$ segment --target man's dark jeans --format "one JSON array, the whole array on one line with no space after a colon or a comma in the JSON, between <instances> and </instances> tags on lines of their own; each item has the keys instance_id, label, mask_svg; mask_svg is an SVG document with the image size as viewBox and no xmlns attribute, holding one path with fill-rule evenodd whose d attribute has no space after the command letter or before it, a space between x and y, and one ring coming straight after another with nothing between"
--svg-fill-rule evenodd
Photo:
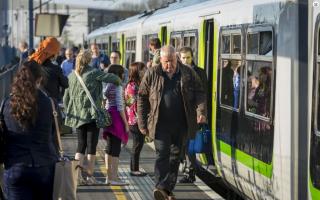
<instances>
[{"instance_id":1,"label":"man's dark jeans","mask_svg":"<svg viewBox=\"0 0 320 200\"><path fill-rule=\"evenodd\" d=\"M174 130L157 130L154 142L156 151L155 174L155 178L156 188L165 190L168 192L172 192L174 188L177 181L179 166L181 158L181 151L183 146L184 136L185 132L176 129Z\"/></svg>"},{"instance_id":2,"label":"man's dark jeans","mask_svg":"<svg viewBox=\"0 0 320 200\"><path fill-rule=\"evenodd\" d=\"M49 166L39 167L33 167L17 164L19 165L15 165L4 171L4 189L6 196L8 200L51 200L53 191L54 169L55 163Z\"/></svg>"}]
</instances>

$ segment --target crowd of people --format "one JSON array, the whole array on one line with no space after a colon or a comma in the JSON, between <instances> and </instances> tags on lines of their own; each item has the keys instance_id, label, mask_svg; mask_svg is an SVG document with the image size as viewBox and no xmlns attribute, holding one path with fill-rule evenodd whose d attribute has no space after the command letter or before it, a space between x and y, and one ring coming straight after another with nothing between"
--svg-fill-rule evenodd
<instances>
[{"instance_id":1,"label":"crowd of people","mask_svg":"<svg viewBox=\"0 0 320 200\"><path fill-rule=\"evenodd\" d=\"M131 148L130 172L131 176L147 176L145 172L141 171L139 165L140 153L147 137L154 141L156 151L155 172L155 182L154 199L159 200L175 200L173 192L177 180L179 167L181 160L185 159L186 147L189 139L194 137L199 123L206 123L207 80L205 72L193 62L193 50L189 47L184 47L179 52L178 57L175 49L171 46L161 46L158 38L152 39L150 43L150 48L153 58L149 63L137 62L130 63L128 70L120 64L121 53L115 50L110 53L109 57L101 50L97 44L91 44L90 50L82 49L62 48L60 43L56 38L48 37L42 41L36 51L29 53L26 43L21 43L21 60L19 69L15 76L10 95L4 102L3 116L7 127L4 160L4 193L8 199L52 199L52 194L54 171L54 165L57 161L58 156L50 97L56 104L63 103L65 116L61 123L75 129L77 136L77 149L75 153L75 159L80 161L81 170L78 180L79 185L89 185L104 184L121 186L129 184L120 179L118 173L119 160L122 144L126 145L130 136L134 142ZM105 152L105 163L107 171L105 182L98 181L94 176L97 147L100 131L106 143ZM184 178L179 182L186 183L191 183L195 181L195 174L197 167L195 155L188 155L190 164ZM99 117L96 107L104 109L111 116L112 122L110 126L104 127L101 131L96 122Z\"/></svg>"}]
</instances>

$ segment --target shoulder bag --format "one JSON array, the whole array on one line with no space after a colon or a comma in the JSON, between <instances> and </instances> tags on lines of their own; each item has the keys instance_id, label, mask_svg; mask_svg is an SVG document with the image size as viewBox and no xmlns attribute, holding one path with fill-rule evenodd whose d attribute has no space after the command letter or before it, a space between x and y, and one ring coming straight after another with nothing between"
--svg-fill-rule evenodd
<instances>
[{"instance_id":1,"label":"shoulder bag","mask_svg":"<svg viewBox=\"0 0 320 200\"><path fill-rule=\"evenodd\" d=\"M95 110L97 113L97 115L96 124L98 128L104 128L110 126L112 123L112 119L109 113L103 108L98 108L95 103L92 97L83 80L79 74L75 71L74 71L79 81L86 93L86 94Z\"/></svg>"},{"instance_id":2,"label":"shoulder bag","mask_svg":"<svg viewBox=\"0 0 320 200\"><path fill-rule=\"evenodd\" d=\"M59 154L59 161L56 163L55 168L54 182L53 193L53 199L56 200L76 200L77 180L80 166L78 160L72 160L67 157L64 156L60 135L60 132L58 120L58 115L53 99L50 98L50 99L52 106L55 125L57 141L58 145Z\"/></svg>"},{"instance_id":3,"label":"shoulder bag","mask_svg":"<svg viewBox=\"0 0 320 200\"><path fill-rule=\"evenodd\" d=\"M209 129L207 124L201 124L200 126L200 130L198 130L194 139L190 139L189 141L188 148L188 152L189 154L202 153L210 153L211 149L211 132Z\"/></svg>"}]
</instances>

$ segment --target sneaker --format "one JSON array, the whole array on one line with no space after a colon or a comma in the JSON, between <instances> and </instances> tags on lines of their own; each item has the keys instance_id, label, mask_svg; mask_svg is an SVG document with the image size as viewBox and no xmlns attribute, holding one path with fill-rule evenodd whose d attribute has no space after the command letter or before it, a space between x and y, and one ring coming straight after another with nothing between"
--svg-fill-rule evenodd
<instances>
[{"instance_id":1,"label":"sneaker","mask_svg":"<svg viewBox=\"0 0 320 200\"><path fill-rule=\"evenodd\" d=\"M123 181L119 179L120 180L112 180L108 181L108 184L112 186L125 186L130 185L128 183Z\"/></svg>"},{"instance_id":2,"label":"sneaker","mask_svg":"<svg viewBox=\"0 0 320 200\"><path fill-rule=\"evenodd\" d=\"M130 174L131 176L135 176L142 177L147 175L147 173L139 171L131 171Z\"/></svg>"},{"instance_id":3,"label":"sneaker","mask_svg":"<svg viewBox=\"0 0 320 200\"><path fill-rule=\"evenodd\" d=\"M166 191L156 188L156 190L155 188L153 192L154 198L156 200L166 200L168 199L168 195Z\"/></svg>"},{"instance_id":4,"label":"sneaker","mask_svg":"<svg viewBox=\"0 0 320 200\"><path fill-rule=\"evenodd\" d=\"M88 186L89 185L98 185L105 184L103 182L96 180L97 179L93 176L88 176L86 180Z\"/></svg>"},{"instance_id":5,"label":"sneaker","mask_svg":"<svg viewBox=\"0 0 320 200\"><path fill-rule=\"evenodd\" d=\"M194 183L195 181L195 177L194 176L186 175L178 181L180 182L178 183Z\"/></svg>"},{"instance_id":6,"label":"sneaker","mask_svg":"<svg viewBox=\"0 0 320 200\"><path fill-rule=\"evenodd\" d=\"M170 192L167 198L167 200L176 200L175 195L171 192Z\"/></svg>"}]
</instances>

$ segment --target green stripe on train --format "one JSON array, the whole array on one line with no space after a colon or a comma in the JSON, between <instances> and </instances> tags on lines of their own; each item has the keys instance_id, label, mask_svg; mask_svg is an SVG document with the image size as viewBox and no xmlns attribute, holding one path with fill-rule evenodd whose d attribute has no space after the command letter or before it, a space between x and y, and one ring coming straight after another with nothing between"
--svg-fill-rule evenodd
<instances>
[{"instance_id":1,"label":"green stripe on train","mask_svg":"<svg viewBox=\"0 0 320 200\"><path fill-rule=\"evenodd\" d=\"M252 169L253 169L253 171L257 172L262 175L268 178L271 178L273 169L273 163L269 164L263 162L237 149L235 149L235 159L246 166ZM218 147L220 151L226 154L231 157L232 153L232 147L228 144L220 140L216 140L218 141Z\"/></svg>"},{"instance_id":2,"label":"green stripe on train","mask_svg":"<svg viewBox=\"0 0 320 200\"><path fill-rule=\"evenodd\" d=\"M314 186L312 182L311 177L309 177L309 188L311 195L311 199L314 200L319 200L320 198L320 190L315 187Z\"/></svg>"}]
</instances>

